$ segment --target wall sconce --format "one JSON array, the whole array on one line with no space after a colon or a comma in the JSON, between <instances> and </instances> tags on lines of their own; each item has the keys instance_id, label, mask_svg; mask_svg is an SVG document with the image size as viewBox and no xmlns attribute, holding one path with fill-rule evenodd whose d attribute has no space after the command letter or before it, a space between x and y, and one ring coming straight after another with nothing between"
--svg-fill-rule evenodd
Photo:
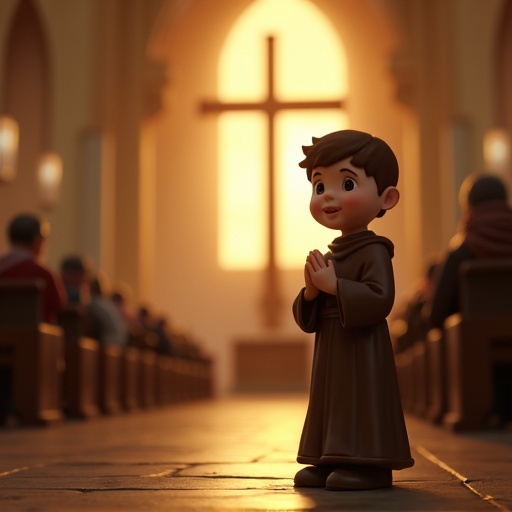
<instances>
[{"instance_id":1,"label":"wall sconce","mask_svg":"<svg viewBox=\"0 0 512 512\"><path fill-rule=\"evenodd\" d=\"M62 180L62 159L56 152L47 152L40 157L38 167L38 181L41 204L44 209L51 209L56 206L59 198L61 182Z\"/></svg>"},{"instance_id":2,"label":"wall sconce","mask_svg":"<svg viewBox=\"0 0 512 512\"><path fill-rule=\"evenodd\" d=\"M15 179L17 172L17 162L18 151L19 129L18 124L13 118L6 116L0 116L0 181L6 182L10 182Z\"/></svg>"},{"instance_id":3,"label":"wall sconce","mask_svg":"<svg viewBox=\"0 0 512 512\"><path fill-rule=\"evenodd\" d=\"M484 161L488 171L504 174L509 169L510 163L510 135L505 129L495 128L486 132L484 139Z\"/></svg>"}]
</instances>

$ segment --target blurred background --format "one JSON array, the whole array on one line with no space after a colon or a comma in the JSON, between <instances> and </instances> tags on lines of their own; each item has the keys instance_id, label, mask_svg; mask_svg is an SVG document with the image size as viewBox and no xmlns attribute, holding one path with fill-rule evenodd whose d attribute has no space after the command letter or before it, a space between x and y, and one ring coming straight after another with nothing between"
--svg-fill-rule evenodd
<instances>
[{"instance_id":1,"label":"blurred background","mask_svg":"<svg viewBox=\"0 0 512 512\"><path fill-rule=\"evenodd\" d=\"M512 0L140 0L1 0L0 11L0 253L9 247L4 233L11 218L22 211L42 214L51 222L51 234L44 258L56 270L65 255L80 253L128 295L131 307L149 304L192 333L216 362L216 384L219 394L235 389L307 388L312 342L294 324L290 306L303 284L303 261L313 247L324 251L337 234L314 224L309 214L310 185L298 163L302 158L301 146L333 130L350 128L369 132L387 141L400 160L400 205L370 227L394 242L397 304L415 287L430 259L445 250L459 220L458 192L463 181L472 172L494 173L510 184L510 132L512 125Z\"/></svg>"}]
</instances>

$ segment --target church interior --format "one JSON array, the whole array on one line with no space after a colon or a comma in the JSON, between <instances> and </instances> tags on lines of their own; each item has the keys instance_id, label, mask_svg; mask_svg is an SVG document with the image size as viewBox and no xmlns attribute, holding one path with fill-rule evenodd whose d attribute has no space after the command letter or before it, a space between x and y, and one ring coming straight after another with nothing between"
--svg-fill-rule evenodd
<instances>
[{"instance_id":1,"label":"church interior","mask_svg":"<svg viewBox=\"0 0 512 512\"><path fill-rule=\"evenodd\" d=\"M458 191L467 174L492 171L510 182L509 135L512 122L512 102L509 95L512 9L509 1L450 0L278 1L223 0L221 7L209 0L73 0L4 0L0 6L0 113L4 127L13 119L19 141L13 155L4 151L0 179L0 230L4 235L10 218L22 211L44 214L52 228L44 259L55 270L67 254L82 254L116 286L129 290L130 308L146 303L192 333L216 362L216 388L222 393L251 383L237 383L237 366L259 354L260 341L285 352L301 365L304 340L294 323L289 308L303 281L303 260L313 247L325 250L336 234L315 224L308 211L310 186L298 164L302 157L301 146L330 131L352 127L381 137L395 150L400 166L400 202L394 210L370 226L395 244L396 308L411 293L431 258L443 253L459 221ZM269 35L273 37L273 94L278 101L311 102L313 106L278 107L272 114L266 113ZM275 212L269 221L269 159L272 145ZM229 111L221 105L232 102L262 103L248 111ZM270 144L264 122L272 117L275 128ZM7 236L0 236L0 253L8 249Z\"/></svg>"},{"instance_id":2,"label":"church interior","mask_svg":"<svg viewBox=\"0 0 512 512\"><path fill-rule=\"evenodd\" d=\"M470 173L494 173L510 183L509 133L512 122L512 101L509 96L512 8L507 0L466 0L278 1L223 0L221 9L209 0L73 0L4 0L0 7L0 111L3 129L15 125L16 147L2 146L0 178L0 230L5 234L9 220L21 211L45 215L52 227L44 259L55 270L68 254L82 254L115 286L128 290L131 309L146 303L196 338L216 362L216 391L264 385L255 368L281 357L293 357L292 387L306 383L311 343L296 328L289 308L303 281L303 260L309 249L326 249L335 234L313 222L308 211L310 186L298 164L302 157L301 146L331 130L351 128L381 136L393 149L399 161L401 199L394 211L370 226L395 244L396 310L413 291L430 260L442 254L456 230L460 216L458 196L462 182ZM245 110L228 109L235 102L250 104ZM8 249L7 236L0 237L0 253ZM267 135L266 119L272 124L272 136ZM243 375L253 371L253 380L244 381Z\"/></svg>"},{"instance_id":3,"label":"church interior","mask_svg":"<svg viewBox=\"0 0 512 512\"><path fill-rule=\"evenodd\" d=\"M314 340L295 325L291 305L304 284L304 262L310 250L326 251L337 234L313 221L309 209L311 186L298 164L304 157L301 147L330 132L348 129L364 131L387 141L398 159L400 201L392 211L370 223L369 228L394 243L395 302L388 318L404 410L415 419L451 432L490 428L489 403L503 395L511 414L500 435L504 436L512 423L512 333L507 319L511 312L512 256L474 279L493 283L488 296L479 287L471 309L493 315L492 329L464 316L459 324L423 332L422 344L408 338L403 311L424 282L429 264L441 261L462 226L464 183L473 175L497 176L508 190L512 185L511 149L512 111L512 0L131 0L1 0L0 5L0 256L9 250L8 227L14 217L25 212L45 218L51 229L40 260L58 275L65 258L80 254L111 291L122 292L128 312L152 311L200 355L198 369L181 381L196 386L188 398L229 397L234 393L308 393ZM338 510L320 502L311 508L296 503L290 510ZM476 342L465 350L463 336L483 339L485 350ZM0 313L0 331L8 327L10 313ZM496 360L504 372L499 383L492 374ZM22 299L0 297L0 306L10 312L10 302ZM7 349L1 349L0 366L8 359Z\"/></svg>"}]
</instances>

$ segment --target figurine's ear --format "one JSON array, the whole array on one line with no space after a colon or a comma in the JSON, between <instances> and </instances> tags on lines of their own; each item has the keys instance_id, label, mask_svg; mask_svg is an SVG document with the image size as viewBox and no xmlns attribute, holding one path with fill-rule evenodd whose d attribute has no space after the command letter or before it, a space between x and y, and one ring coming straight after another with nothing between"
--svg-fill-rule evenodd
<instances>
[{"instance_id":1,"label":"figurine's ear","mask_svg":"<svg viewBox=\"0 0 512 512\"><path fill-rule=\"evenodd\" d=\"M390 186L385 189L381 195L382 203L382 209L387 210L392 209L398 203L400 195L398 190L396 187Z\"/></svg>"}]
</instances>

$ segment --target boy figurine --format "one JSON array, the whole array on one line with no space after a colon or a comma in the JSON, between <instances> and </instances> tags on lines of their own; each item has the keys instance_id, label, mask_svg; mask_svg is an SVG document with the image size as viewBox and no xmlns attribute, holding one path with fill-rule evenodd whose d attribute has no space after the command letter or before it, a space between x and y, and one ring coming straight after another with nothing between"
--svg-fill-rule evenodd
<instances>
[{"instance_id":1,"label":"boy figurine","mask_svg":"<svg viewBox=\"0 0 512 512\"><path fill-rule=\"evenodd\" d=\"M394 247L391 241L368 230L368 224L376 217L381 217L398 203L398 165L395 155L385 142L366 133L352 130L341 130L313 140L313 146L302 147L306 157L299 165L306 170L313 187L310 208L312 217L323 226L341 231L342 235L334 240L325 256L315 249L305 258L305 285L293 304L294 319L303 331L316 334L309 404L298 452L297 462L310 465L298 471L294 479L295 487L324 487L330 490L362 490L388 487L392 486L392 471L413 466L398 386L393 352L386 319L394 303L394 282L392 262Z\"/></svg>"}]
</instances>

